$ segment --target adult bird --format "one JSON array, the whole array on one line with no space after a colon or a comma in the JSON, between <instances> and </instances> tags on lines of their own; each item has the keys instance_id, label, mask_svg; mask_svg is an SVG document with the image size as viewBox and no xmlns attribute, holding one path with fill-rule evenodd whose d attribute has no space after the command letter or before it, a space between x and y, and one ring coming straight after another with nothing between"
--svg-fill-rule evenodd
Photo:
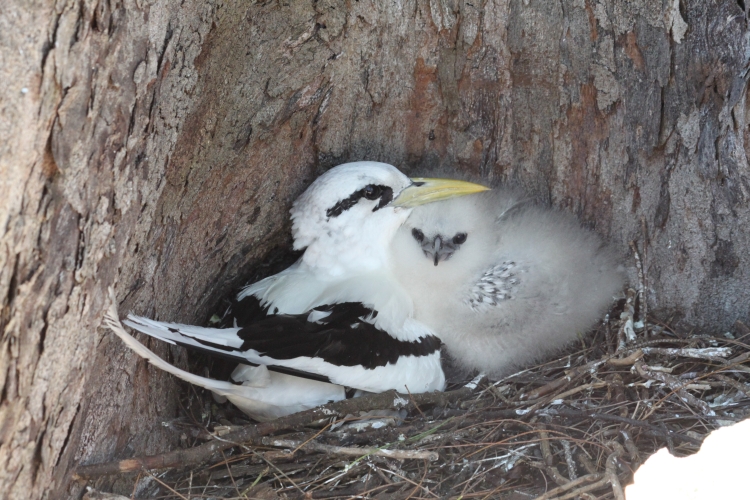
<instances>
[{"instance_id":1,"label":"adult bird","mask_svg":"<svg viewBox=\"0 0 750 500\"><path fill-rule=\"evenodd\" d=\"M534 205L513 191L496 190L416 208L394 238L391 250L395 274L414 301L416 319L433 329L445 344L447 352L462 368L499 376L556 352L589 328L604 312L623 283L622 269L613 253L595 233L582 228L572 216Z\"/></svg>"},{"instance_id":2,"label":"adult bird","mask_svg":"<svg viewBox=\"0 0 750 500\"><path fill-rule=\"evenodd\" d=\"M460 181L439 179L410 179L391 165L371 161L343 164L324 173L295 201L291 210L294 249L305 251L299 260L288 269L244 288L234 308L234 327L219 329L161 322L131 315L123 322L132 328L165 341L211 352L242 363L231 376L237 384L189 377L173 366L172 373L227 397L248 414L262 421L345 398L345 387L376 393L392 389L417 393L444 389L445 379L439 360L440 342L429 328L413 318L413 300L392 273L389 243L415 206L486 190L484 186ZM111 312L108 323L133 349L135 340L126 339ZM141 347L137 352L165 370L164 361L158 362Z\"/></svg>"}]
</instances>

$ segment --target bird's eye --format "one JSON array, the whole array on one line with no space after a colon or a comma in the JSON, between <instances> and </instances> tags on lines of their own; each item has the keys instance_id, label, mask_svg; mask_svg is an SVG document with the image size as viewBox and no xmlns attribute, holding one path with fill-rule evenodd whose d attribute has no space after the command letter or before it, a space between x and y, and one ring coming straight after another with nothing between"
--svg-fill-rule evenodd
<instances>
[{"instance_id":1,"label":"bird's eye","mask_svg":"<svg viewBox=\"0 0 750 500\"><path fill-rule=\"evenodd\" d=\"M452 242L457 245L460 245L466 242L467 238L467 233L458 233L453 237Z\"/></svg>"},{"instance_id":2,"label":"bird's eye","mask_svg":"<svg viewBox=\"0 0 750 500\"><path fill-rule=\"evenodd\" d=\"M419 242L421 243L424 239L424 233L420 230L416 228L412 229L412 234L415 239Z\"/></svg>"},{"instance_id":3,"label":"bird's eye","mask_svg":"<svg viewBox=\"0 0 750 500\"><path fill-rule=\"evenodd\" d=\"M381 196L382 192L380 186L371 185L367 185L363 190L363 194L365 198L369 200L373 200L377 199Z\"/></svg>"}]
</instances>

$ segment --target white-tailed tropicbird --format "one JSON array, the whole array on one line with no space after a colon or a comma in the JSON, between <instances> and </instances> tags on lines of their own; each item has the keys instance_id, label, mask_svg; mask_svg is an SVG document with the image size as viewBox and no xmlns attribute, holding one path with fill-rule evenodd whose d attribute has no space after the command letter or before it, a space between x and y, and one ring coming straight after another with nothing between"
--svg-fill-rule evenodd
<instances>
[{"instance_id":1,"label":"white-tailed tropicbird","mask_svg":"<svg viewBox=\"0 0 750 500\"><path fill-rule=\"evenodd\" d=\"M415 208L394 239L392 246L394 272L415 302L415 319L432 328L445 344L447 352L462 368L500 375L554 353L586 331L605 311L624 282L623 271L614 254L595 233L582 228L575 218L566 214L535 206L516 193L495 189L489 192Z\"/></svg>"},{"instance_id":2,"label":"white-tailed tropicbird","mask_svg":"<svg viewBox=\"0 0 750 500\"><path fill-rule=\"evenodd\" d=\"M346 397L344 386L374 393L392 389L417 393L444 389L445 379L440 363L440 341L429 328L412 317L413 305L411 297L393 276L389 243L415 206L486 190L484 186L460 181L439 179L410 179L391 165L374 162L358 162L341 165L324 173L295 201L292 210L294 248L305 252L293 266L243 289L234 308L236 327L220 329L161 322L131 315L123 323L139 331L168 342L199 349L257 366L240 365L231 376L239 385L198 377L173 367L168 372L225 396L250 415L261 420L273 418ZM126 340L113 312L107 324L133 348L134 339ZM135 350L163 369L165 363L143 347Z\"/></svg>"}]
</instances>

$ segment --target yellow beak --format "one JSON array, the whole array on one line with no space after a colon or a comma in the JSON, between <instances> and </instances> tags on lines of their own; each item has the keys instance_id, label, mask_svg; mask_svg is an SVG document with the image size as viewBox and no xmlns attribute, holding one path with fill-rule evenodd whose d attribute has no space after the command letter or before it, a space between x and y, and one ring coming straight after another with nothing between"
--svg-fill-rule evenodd
<instances>
[{"instance_id":1,"label":"yellow beak","mask_svg":"<svg viewBox=\"0 0 750 500\"><path fill-rule=\"evenodd\" d=\"M403 207L410 208L429 203L489 190L490 188L477 184L469 182L450 179L416 178L411 178L413 184L402 191L391 204L393 207Z\"/></svg>"}]
</instances>

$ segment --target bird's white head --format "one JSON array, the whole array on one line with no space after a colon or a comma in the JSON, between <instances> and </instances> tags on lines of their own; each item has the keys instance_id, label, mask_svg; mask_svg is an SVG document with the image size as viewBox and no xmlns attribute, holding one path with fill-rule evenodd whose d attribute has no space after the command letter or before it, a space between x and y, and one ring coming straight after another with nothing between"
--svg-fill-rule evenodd
<instances>
[{"instance_id":1,"label":"bird's white head","mask_svg":"<svg viewBox=\"0 0 750 500\"><path fill-rule=\"evenodd\" d=\"M486 190L485 186L461 181L437 179L411 179L390 164L364 161L345 164L332 168L314 181L311 185L295 202L291 211L295 249L306 249L302 261L307 266L334 277L346 274L371 272L387 265L389 244L398 228L403 224L413 207L434 201L455 197Z\"/></svg>"}]
</instances>

